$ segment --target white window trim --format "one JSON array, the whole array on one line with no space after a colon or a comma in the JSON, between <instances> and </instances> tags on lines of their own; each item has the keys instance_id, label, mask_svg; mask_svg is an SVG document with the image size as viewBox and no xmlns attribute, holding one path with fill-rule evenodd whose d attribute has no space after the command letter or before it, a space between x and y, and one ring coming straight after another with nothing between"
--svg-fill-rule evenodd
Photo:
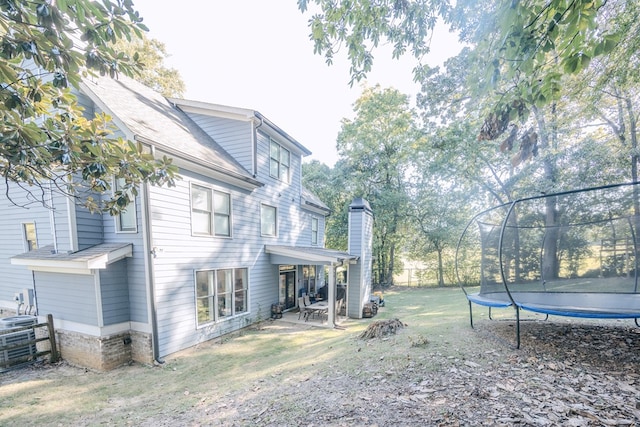
<instances>
[{"instance_id":1,"label":"white window trim","mask_svg":"<svg viewBox=\"0 0 640 427\"><path fill-rule=\"evenodd\" d=\"M278 221L278 208L275 206L270 205L263 203L261 203L260 208L260 232L262 237L278 237L279 228ZM275 229L274 234L264 234L263 231L263 218L262 211L263 207L273 208L275 212L274 219L275 222L274 227Z\"/></svg>"},{"instance_id":2,"label":"white window trim","mask_svg":"<svg viewBox=\"0 0 640 427\"><path fill-rule=\"evenodd\" d=\"M251 314L250 307L250 267L232 267L210 268L205 268L193 270L194 297L195 319L196 329L200 329L224 322L248 316ZM243 312L220 318L217 310L214 310L214 319L201 323L198 322L198 311L197 274L199 272L212 272L214 279L214 307L217 306L217 283L215 282L217 279L217 272L221 270L231 270L235 271L237 269L245 269L247 272L246 276L247 280L246 287L244 288L246 293L246 299L245 304L246 310ZM231 293L235 294L235 289L233 289Z\"/></svg>"},{"instance_id":3,"label":"white window trim","mask_svg":"<svg viewBox=\"0 0 640 427\"><path fill-rule=\"evenodd\" d=\"M133 208L134 223L135 225L133 230L123 230L121 222L121 212L114 216L115 232L117 234L138 234L138 218L137 205L136 201L137 197L134 196L133 199L126 209L128 213ZM112 189L114 194L118 189L118 178L114 178Z\"/></svg>"},{"instance_id":4,"label":"white window trim","mask_svg":"<svg viewBox=\"0 0 640 427\"><path fill-rule=\"evenodd\" d=\"M191 235L195 237L213 237L223 239L229 239L233 238L233 198L230 192L222 190L206 185L201 184L199 183L191 182L189 189L189 205L190 219ZM210 191L211 200L210 223L210 233L204 233L194 232L193 225L193 187L196 186ZM214 196L216 192L220 194L224 194L228 196L229 202L229 235L216 234L215 225L215 211L214 204L215 206Z\"/></svg>"}]
</instances>

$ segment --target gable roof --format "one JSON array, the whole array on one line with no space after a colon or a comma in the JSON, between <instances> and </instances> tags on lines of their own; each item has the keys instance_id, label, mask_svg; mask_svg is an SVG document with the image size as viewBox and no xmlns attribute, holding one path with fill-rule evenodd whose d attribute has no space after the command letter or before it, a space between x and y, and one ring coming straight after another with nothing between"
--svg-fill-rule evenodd
<instances>
[{"instance_id":1,"label":"gable roof","mask_svg":"<svg viewBox=\"0 0 640 427\"><path fill-rule=\"evenodd\" d=\"M168 101L160 94L140 83L124 75L117 78L101 77L90 80L86 80L81 83L81 90L99 107L113 118L114 123L121 127L126 137L153 147L157 154L174 158L174 162L178 167L190 168L195 165L202 166L200 172L245 188L251 189L264 185L258 181L183 112Z\"/></svg>"},{"instance_id":2,"label":"gable roof","mask_svg":"<svg viewBox=\"0 0 640 427\"><path fill-rule=\"evenodd\" d=\"M317 212L324 215L328 215L331 213L331 209L318 197L304 186L301 186L301 202L303 207Z\"/></svg>"},{"instance_id":3,"label":"gable roof","mask_svg":"<svg viewBox=\"0 0 640 427\"><path fill-rule=\"evenodd\" d=\"M290 147L300 152L304 157L313 153L311 151L259 112L255 110L199 101L176 98L169 98L169 101L174 104L182 110L186 112L223 117L234 118L247 121L252 120L256 121L261 130L286 140Z\"/></svg>"}]
</instances>

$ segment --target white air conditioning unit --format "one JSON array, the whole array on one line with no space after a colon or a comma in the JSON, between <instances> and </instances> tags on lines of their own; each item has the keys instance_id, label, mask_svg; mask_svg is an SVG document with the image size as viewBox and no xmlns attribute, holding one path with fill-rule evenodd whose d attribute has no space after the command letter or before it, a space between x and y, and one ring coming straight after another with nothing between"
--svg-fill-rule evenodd
<instances>
[{"instance_id":1,"label":"white air conditioning unit","mask_svg":"<svg viewBox=\"0 0 640 427\"><path fill-rule=\"evenodd\" d=\"M35 325L37 322L37 317L29 315L18 315L2 318L0 318L0 330L18 328L22 327Z\"/></svg>"},{"instance_id":2,"label":"white air conditioning unit","mask_svg":"<svg viewBox=\"0 0 640 427\"><path fill-rule=\"evenodd\" d=\"M28 329L19 331L0 334L0 348L11 346L35 340L35 333L33 329ZM36 343L22 347L5 350L0 350L0 362L10 362L16 360L25 360L27 357L36 355L37 351ZM25 315L21 315L4 318L0 318L0 331L5 331L18 328L35 325L38 317Z\"/></svg>"}]
</instances>

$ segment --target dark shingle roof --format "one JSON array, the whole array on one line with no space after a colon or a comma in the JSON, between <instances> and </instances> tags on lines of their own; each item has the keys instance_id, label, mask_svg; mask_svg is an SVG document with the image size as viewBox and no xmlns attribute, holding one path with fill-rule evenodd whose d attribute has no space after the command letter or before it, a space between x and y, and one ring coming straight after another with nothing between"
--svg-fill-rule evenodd
<instances>
[{"instance_id":1,"label":"dark shingle roof","mask_svg":"<svg viewBox=\"0 0 640 427\"><path fill-rule=\"evenodd\" d=\"M253 177L230 155L186 115L160 94L140 83L125 76L121 76L117 79L104 77L83 81L82 89L89 96L106 112L125 125L137 140L155 145L170 152L185 154L186 158L195 159L206 166L213 166L219 171L227 172L251 181Z\"/></svg>"}]
</instances>

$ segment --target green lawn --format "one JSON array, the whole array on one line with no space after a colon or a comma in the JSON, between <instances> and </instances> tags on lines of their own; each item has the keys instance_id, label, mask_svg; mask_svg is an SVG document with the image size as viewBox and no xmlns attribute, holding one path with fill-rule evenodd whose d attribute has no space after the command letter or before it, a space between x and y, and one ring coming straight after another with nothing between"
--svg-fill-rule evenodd
<instances>
[{"instance_id":1,"label":"green lawn","mask_svg":"<svg viewBox=\"0 0 640 427\"><path fill-rule=\"evenodd\" d=\"M92 372L66 366L49 369L29 368L0 375L0 425L89 425L105 423L112 425L136 424L151 417L185 415L209 405L221 405L227 396L238 395L259 389L277 396L286 387L293 387L311 378L347 373L355 378L371 375L381 369L379 361L384 360L384 369L401 370L408 366L408 360L417 361L427 370L438 368L428 363L430 355L438 354L453 358L473 358L480 350L473 347L482 345L483 339L469 327L467 302L460 288L410 288L385 292L386 305L373 319L347 320L343 325L345 329L327 329L292 325L282 321L266 321L259 325L168 357L162 366L129 365L107 373ZM372 321L397 318L408 325L399 334L385 339L362 340L357 337ZM477 319L486 318L486 310L474 306ZM294 405L290 409L295 416L296 409Z\"/></svg>"}]
</instances>

